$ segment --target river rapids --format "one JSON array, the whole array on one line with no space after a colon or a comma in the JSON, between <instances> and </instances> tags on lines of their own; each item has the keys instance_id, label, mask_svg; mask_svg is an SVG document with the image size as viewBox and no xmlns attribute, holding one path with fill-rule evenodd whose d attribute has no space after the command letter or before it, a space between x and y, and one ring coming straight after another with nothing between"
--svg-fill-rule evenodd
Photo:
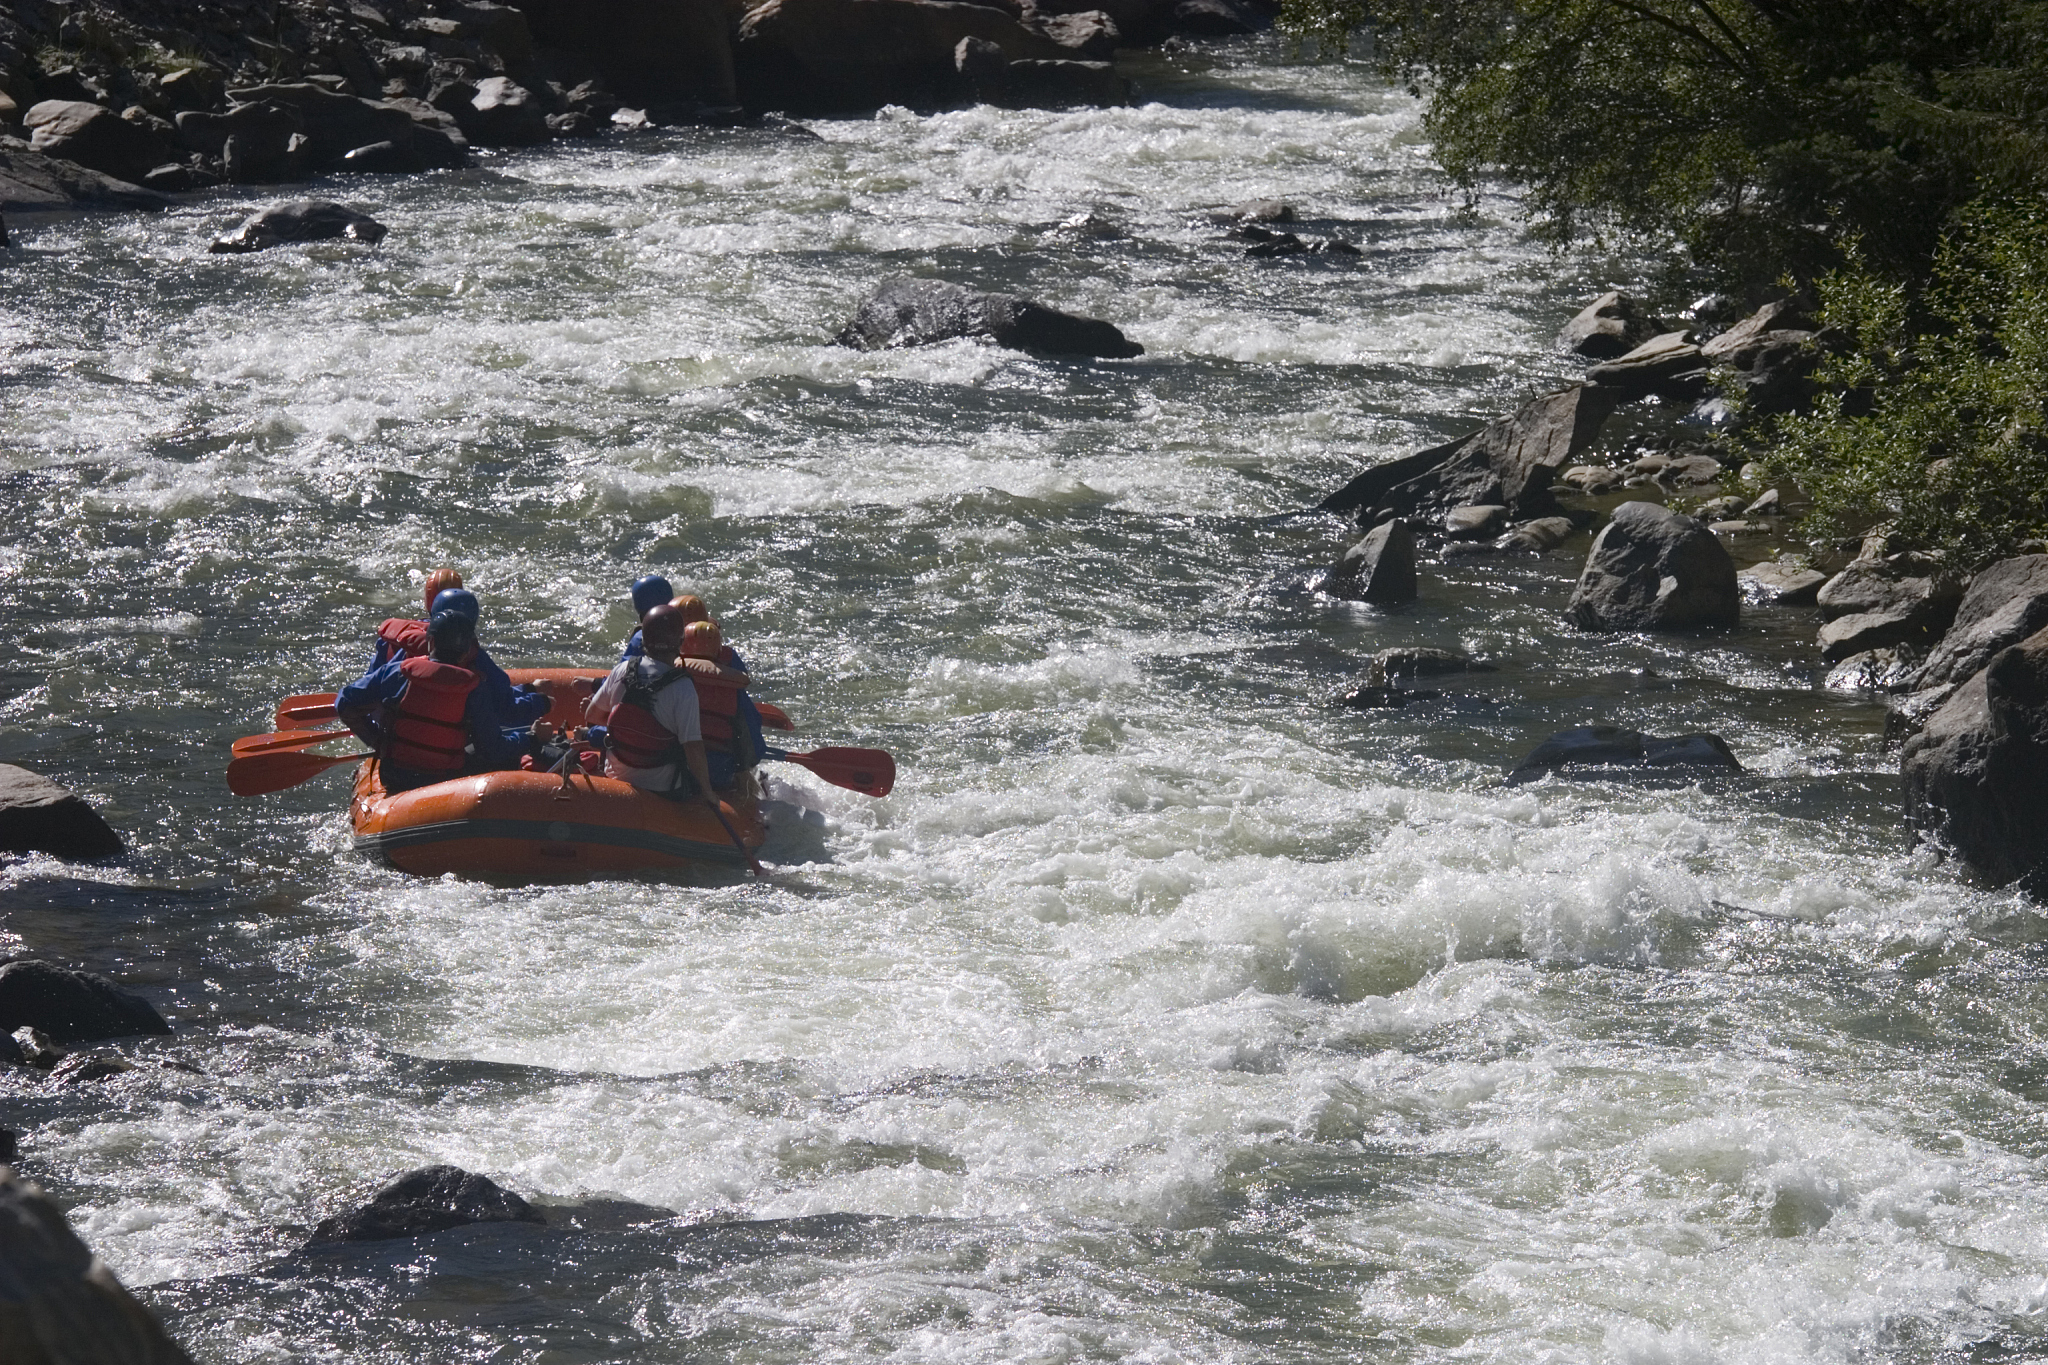
<instances>
[{"instance_id":1,"label":"river rapids","mask_svg":"<svg viewBox=\"0 0 2048 1365\"><path fill-rule=\"evenodd\" d=\"M178 1034L134 1051L197 1065L71 1088L0 1076L0 1118L91 1245L208 1362L1756 1362L1999 1362L2048 1351L2048 1014L2039 913L1912 850L1875 704L1818 688L1810 614L1761 608L1722 636L1594 638L1562 625L1575 556L1425 566L1420 603L1388 613L1311 592L1344 528L1303 510L1366 464L1441 442L1573 373L1550 339L1582 300L1644 267L1531 245L1504 186L1466 213L1441 188L1414 102L1349 65L1299 65L1275 42L1138 58L1136 107L1071 113L898 111L786 132L683 130L508 155L463 173L318 185L392 226L385 243L206 254L258 197L213 196L168 213L15 223L1 315L0 754L97 796L135 852L107 867L18 858L0 868L0 949L96 968L151 996ZM260 801L228 797L226 749L289 693L331 689L360 670L376 620L413 612L421 570L447 561L465 572L502 665L601 660L627 631L626 584L651 569L704 596L807 743L889 747L903 777L879 802L779 768L769 875L532 888L406 878L350 853L341 772ZM966 343L865 355L829 344L861 296L898 272L1013 290L1116 323L1148 349L1134 362L1063 363ZM400 1170L436 1161L484 1173L561 1213L554 1227L501 1226L306 1254L309 1227ZM1703 783L1499 785L1499 775L1551 730L1595 722L1723 734L1750 771ZM1332 708L1374 649L1450 645L1501 663L1399 712ZM1204 215L1250 197L1281 197L1364 255L1250 261Z\"/></svg>"}]
</instances>

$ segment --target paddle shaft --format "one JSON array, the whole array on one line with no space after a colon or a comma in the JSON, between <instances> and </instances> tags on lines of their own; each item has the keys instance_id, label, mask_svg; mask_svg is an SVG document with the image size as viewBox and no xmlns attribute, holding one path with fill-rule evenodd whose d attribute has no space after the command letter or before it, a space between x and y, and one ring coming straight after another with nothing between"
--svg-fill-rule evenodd
<instances>
[{"instance_id":1,"label":"paddle shaft","mask_svg":"<svg viewBox=\"0 0 2048 1365\"><path fill-rule=\"evenodd\" d=\"M706 795L704 801L725 831L737 850L741 852L753 874L757 877L764 877L765 873L761 865L744 843L732 825L727 819L715 796Z\"/></svg>"}]
</instances>

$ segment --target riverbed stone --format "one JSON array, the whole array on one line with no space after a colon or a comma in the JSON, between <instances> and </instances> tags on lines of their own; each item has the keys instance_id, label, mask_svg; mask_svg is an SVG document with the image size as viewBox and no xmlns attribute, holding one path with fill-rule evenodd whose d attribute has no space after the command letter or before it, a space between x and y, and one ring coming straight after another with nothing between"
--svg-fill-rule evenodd
<instances>
[{"instance_id":1,"label":"riverbed stone","mask_svg":"<svg viewBox=\"0 0 2048 1365\"><path fill-rule=\"evenodd\" d=\"M1558 342L1565 350L1593 360L1608 360L1622 357L1655 334L1655 323L1642 314L1633 301L1618 291L1609 291L1591 302L1567 323L1558 336Z\"/></svg>"},{"instance_id":2,"label":"riverbed stone","mask_svg":"<svg viewBox=\"0 0 2048 1365\"><path fill-rule=\"evenodd\" d=\"M17 1365L192 1365L191 1358L76 1235L60 1209L36 1186L22 1181L11 1168L0 1167L0 1358Z\"/></svg>"},{"instance_id":3,"label":"riverbed stone","mask_svg":"<svg viewBox=\"0 0 2048 1365\"><path fill-rule=\"evenodd\" d=\"M1824 658L1831 663L1874 649L1902 647L1924 654L1938 640L1954 618L1963 595L1961 584L1943 572L1912 573L1880 560L1862 558L1825 584L1815 596L1825 622L1819 636Z\"/></svg>"},{"instance_id":4,"label":"riverbed stone","mask_svg":"<svg viewBox=\"0 0 2048 1365\"><path fill-rule=\"evenodd\" d=\"M1557 516L1530 520L1516 524L1496 542L1496 548L1502 551L1520 553L1546 553L1566 543L1579 528L1570 517Z\"/></svg>"},{"instance_id":5,"label":"riverbed stone","mask_svg":"<svg viewBox=\"0 0 2048 1365\"><path fill-rule=\"evenodd\" d=\"M1962 682L1987 665L1996 654L2048 627L2048 554L2033 554L2000 561L1977 574L1962 597L1952 622L1931 653L1916 682L1921 689Z\"/></svg>"},{"instance_id":6,"label":"riverbed stone","mask_svg":"<svg viewBox=\"0 0 2048 1365\"><path fill-rule=\"evenodd\" d=\"M46 852L62 858L89 860L119 856L124 850L121 838L91 806L80 797L37 773L14 765L0 764L0 853Z\"/></svg>"},{"instance_id":7,"label":"riverbed stone","mask_svg":"<svg viewBox=\"0 0 2048 1365\"><path fill-rule=\"evenodd\" d=\"M1769 333L1780 331L1798 331L1809 334L1811 323L1803 308L1791 299L1779 299L1763 305L1750 315L1700 345L1702 357L1713 363L1734 365L1738 368L1748 368L1748 361L1737 359L1759 344L1759 339Z\"/></svg>"},{"instance_id":8,"label":"riverbed stone","mask_svg":"<svg viewBox=\"0 0 2048 1365\"><path fill-rule=\"evenodd\" d=\"M308 199L272 206L253 215L234 232L216 240L209 249L214 253L252 252L283 244L335 239L374 244L386 237L388 229L376 220L333 201Z\"/></svg>"},{"instance_id":9,"label":"riverbed stone","mask_svg":"<svg viewBox=\"0 0 2048 1365\"><path fill-rule=\"evenodd\" d=\"M488 147L513 147L533 145L548 141L551 135L545 120L549 110L535 93L508 76L492 76L478 81L467 113L458 110L455 115L469 141L476 145Z\"/></svg>"},{"instance_id":10,"label":"riverbed stone","mask_svg":"<svg viewBox=\"0 0 2048 1365\"><path fill-rule=\"evenodd\" d=\"M1739 618L1740 598L1733 561L1714 533L1696 520L1652 503L1631 501L1616 508L1608 525L1596 537L1568 608L1571 619L1583 628L1597 630L1667 630L1733 626Z\"/></svg>"},{"instance_id":11,"label":"riverbed stone","mask_svg":"<svg viewBox=\"0 0 2048 1365\"><path fill-rule=\"evenodd\" d=\"M1679 381L1692 386L1691 376L1702 369L1704 365L1699 347L1690 343L1688 332L1678 331L1656 335L1620 357L1591 366L1587 372L1588 382L1610 391L1623 402L1654 394L1676 394Z\"/></svg>"},{"instance_id":12,"label":"riverbed stone","mask_svg":"<svg viewBox=\"0 0 2048 1365\"><path fill-rule=\"evenodd\" d=\"M1823 677L1822 685L1830 690L1863 692L1900 693L1910 691L1923 660L1919 654L1897 648L1885 647L1858 652L1836 662Z\"/></svg>"},{"instance_id":13,"label":"riverbed stone","mask_svg":"<svg viewBox=\"0 0 2048 1365\"><path fill-rule=\"evenodd\" d=\"M32 151L73 162L127 182L136 182L167 158L170 149L165 139L151 126L124 118L103 105L75 100L51 99L30 106L23 119Z\"/></svg>"},{"instance_id":14,"label":"riverbed stone","mask_svg":"<svg viewBox=\"0 0 2048 1365\"><path fill-rule=\"evenodd\" d=\"M1365 682L1370 686L1385 686L1418 677L1435 677L1467 672L1494 672L1497 668L1493 664L1476 660L1462 651L1426 646L1392 647L1376 652L1369 661Z\"/></svg>"},{"instance_id":15,"label":"riverbed stone","mask_svg":"<svg viewBox=\"0 0 2048 1365\"><path fill-rule=\"evenodd\" d=\"M1807 606L1815 604L1820 589L1828 580L1828 576L1809 567L1773 561L1763 561L1743 569L1738 576L1746 592L1756 599L1773 605L1788 606Z\"/></svg>"},{"instance_id":16,"label":"riverbed stone","mask_svg":"<svg viewBox=\"0 0 2048 1365\"><path fill-rule=\"evenodd\" d=\"M852 320L837 334L837 344L867 351L929 344L959 337L984 337L1009 348L1043 353L1126 359L1144 351L1110 323L1063 312L1010 293L982 293L938 280L900 278L886 283L862 304Z\"/></svg>"},{"instance_id":17,"label":"riverbed stone","mask_svg":"<svg viewBox=\"0 0 2048 1365\"><path fill-rule=\"evenodd\" d=\"M0 965L0 1032L12 1033L25 1026L42 1031L59 1044L86 1042L129 1036L171 1034L171 1027L145 998L121 989L102 975L28 958Z\"/></svg>"},{"instance_id":18,"label":"riverbed stone","mask_svg":"<svg viewBox=\"0 0 2048 1365\"><path fill-rule=\"evenodd\" d=\"M748 108L804 115L865 111L892 103L918 108L946 107L963 94L954 56L961 39L972 37L996 44L1010 62L1070 59L1071 50L1002 9L950 0L761 0L741 18L733 51L739 94Z\"/></svg>"},{"instance_id":19,"label":"riverbed stone","mask_svg":"<svg viewBox=\"0 0 2048 1365\"><path fill-rule=\"evenodd\" d=\"M465 1225L489 1222L543 1223L542 1215L520 1196L483 1176L443 1163L406 1172L378 1191L367 1204L323 1220L313 1231L310 1245L385 1240L423 1235Z\"/></svg>"},{"instance_id":20,"label":"riverbed stone","mask_svg":"<svg viewBox=\"0 0 2048 1365\"><path fill-rule=\"evenodd\" d=\"M1442 518L1443 533L1450 538L1460 540L1480 539L1498 535L1508 522L1508 508L1500 504L1452 507Z\"/></svg>"},{"instance_id":21,"label":"riverbed stone","mask_svg":"<svg viewBox=\"0 0 2048 1365\"><path fill-rule=\"evenodd\" d=\"M1954 850L1972 869L1996 886L2016 883L2036 898L2048 897L2048 629L1997 653L1988 665L1962 684L1906 745L1900 762L1908 824Z\"/></svg>"},{"instance_id":22,"label":"riverbed stone","mask_svg":"<svg viewBox=\"0 0 2048 1365\"><path fill-rule=\"evenodd\" d=\"M52 1083L65 1086L100 1082L138 1070L133 1063L115 1053L102 1051L71 1053L56 1064L49 1073Z\"/></svg>"},{"instance_id":23,"label":"riverbed stone","mask_svg":"<svg viewBox=\"0 0 2048 1365\"><path fill-rule=\"evenodd\" d=\"M1415 600L1418 592L1414 533L1407 523L1397 519L1381 524L1355 543L1327 574L1322 589L1333 596L1379 605L1392 605Z\"/></svg>"},{"instance_id":24,"label":"riverbed stone","mask_svg":"<svg viewBox=\"0 0 2048 1365\"><path fill-rule=\"evenodd\" d=\"M1719 735L1703 732L1659 739L1625 727L1596 725L1563 730L1550 736L1508 774L1505 781L1514 786L1560 771L1632 770L1638 772L1700 770L1742 771L1742 766Z\"/></svg>"},{"instance_id":25,"label":"riverbed stone","mask_svg":"<svg viewBox=\"0 0 2048 1365\"><path fill-rule=\"evenodd\" d=\"M297 116L295 130L305 135L304 162L310 168L326 167L340 161L352 149L386 141L401 147L410 144L416 125L410 112L389 102L369 100L343 94L313 82L281 82L230 90L227 97L238 106L253 107L271 105L292 110ZM197 119L181 122L181 132L189 123L197 134ZM233 110L222 118L233 120Z\"/></svg>"}]
</instances>

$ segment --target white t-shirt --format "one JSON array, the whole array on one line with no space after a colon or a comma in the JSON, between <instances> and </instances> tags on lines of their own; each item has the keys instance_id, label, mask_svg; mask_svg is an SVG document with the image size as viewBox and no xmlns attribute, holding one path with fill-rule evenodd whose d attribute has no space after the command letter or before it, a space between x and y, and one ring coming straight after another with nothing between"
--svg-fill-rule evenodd
<instances>
[{"instance_id":1,"label":"white t-shirt","mask_svg":"<svg viewBox=\"0 0 2048 1365\"><path fill-rule=\"evenodd\" d=\"M698 698L694 686L684 677L656 693L651 711L656 721L684 744L702 740ZM651 685L668 670L654 659L642 656L617 665L593 695L590 708L607 717L624 697L629 669L638 668L643 681ZM644 789L667 790L676 785L677 775L674 763L650 769L633 768L620 763L609 751L606 758L607 775Z\"/></svg>"}]
</instances>

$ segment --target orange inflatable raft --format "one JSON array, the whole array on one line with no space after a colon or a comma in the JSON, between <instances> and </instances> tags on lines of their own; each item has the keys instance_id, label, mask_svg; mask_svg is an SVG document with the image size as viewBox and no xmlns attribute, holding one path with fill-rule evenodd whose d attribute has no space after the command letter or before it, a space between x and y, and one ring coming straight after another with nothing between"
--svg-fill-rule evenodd
<instances>
[{"instance_id":1,"label":"orange inflatable raft","mask_svg":"<svg viewBox=\"0 0 2048 1365\"><path fill-rule=\"evenodd\" d=\"M375 760L366 760L357 770L351 804L355 848L408 873L433 877L447 872L496 880L577 881L596 876L682 870L699 865L743 867L766 833L754 800L729 796L719 806L731 834L705 803L677 803L604 776L513 771L466 776L391 795L383 789ZM603 676L602 672L569 669L507 670L514 683ZM585 694L557 698L548 718L559 724L580 724Z\"/></svg>"}]
</instances>

